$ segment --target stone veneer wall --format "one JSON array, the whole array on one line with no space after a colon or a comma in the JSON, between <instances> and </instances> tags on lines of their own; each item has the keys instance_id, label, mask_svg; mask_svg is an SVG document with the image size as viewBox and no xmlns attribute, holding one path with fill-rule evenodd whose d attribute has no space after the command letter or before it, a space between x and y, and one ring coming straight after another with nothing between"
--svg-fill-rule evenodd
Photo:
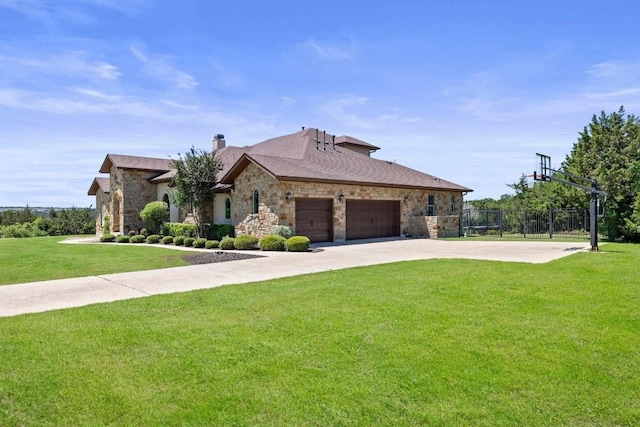
<instances>
[{"instance_id":1,"label":"stone veneer wall","mask_svg":"<svg viewBox=\"0 0 640 427\"><path fill-rule=\"evenodd\" d=\"M462 209L462 194L458 192L399 188L288 181L278 181L252 162L235 180L235 190L233 196L233 216L237 234L250 234L260 238L271 233L275 227L280 224L295 228L295 198L334 198L334 240L339 241L346 239L346 199L368 200L399 200L401 208L401 233L419 235L411 230L422 222L423 235L435 238L459 234L459 228L455 221ZM438 217L424 217L428 212L428 195L435 196L435 212ZM260 206L257 214L252 213L254 190L258 190ZM437 218L435 225L424 218ZM338 199L339 194L343 194L345 199L342 203ZM291 193L290 201L286 200L286 193Z\"/></svg>"},{"instance_id":2,"label":"stone veneer wall","mask_svg":"<svg viewBox=\"0 0 640 427\"><path fill-rule=\"evenodd\" d=\"M282 212L285 198L281 191L279 182L255 164L251 163L234 181L235 190L232 196L232 216L234 220L236 235L249 234L260 238L272 233L274 228L280 224L287 224L285 219L281 220L277 212ZM258 213L253 213L253 196L256 189L259 193L259 208Z\"/></svg>"},{"instance_id":3,"label":"stone veneer wall","mask_svg":"<svg viewBox=\"0 0 640 427\"><path fill-rule=\"evenodd\" d=\"M112 233L126 233L130 230L138 230L146 226L139 216L140 211L144 208L147 203L157 200L157 189L155 185L148 182L148 178L154 174L148 171L130 170L122 170L112 166L110 176L111 191L113 199L112 202Z\"/></svg>"},{"instance_id":4,"label":"stone veneer wall","mask_svg":"<svg viewBox=\"0 0 640 427\"><path fill-rule=\"evenodd\" d=\"M99 235L103 234L104 231L103 226L104 221L103 212L103 206L107 214L107 215L111 216L111 198L110 193L106 193L99 187L96 193L96 234Z\"/></svg>"},{"instance_id":5,"label":"stone veneer wall","mask_svg":"<svg viewBox=\"0 0 640 427\"><path fill-rule=\"evenodd\" d=\"M447 215L443 216L414 216L410 218L409 234L414 237L444 238L447 237L460 237L460 231L459 222L460 218L459 215Z\"/></svg>"}]
</instances>

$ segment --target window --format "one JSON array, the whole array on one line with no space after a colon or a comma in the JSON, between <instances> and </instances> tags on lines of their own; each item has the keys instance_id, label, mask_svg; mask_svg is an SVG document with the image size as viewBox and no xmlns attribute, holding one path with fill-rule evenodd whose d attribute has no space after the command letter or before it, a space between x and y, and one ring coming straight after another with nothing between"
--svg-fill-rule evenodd
<instances>
[{"instance_id":1,"label":"window","mask_svg":"<svg viewBox=\"0 0 640 427\"><path fill-rule=\"evenodd\" d=\"M451 212L455 212L455 205L456 199L454 195L452 195L451 198L450 210Z\"/></svg>"},{"instance_id":2,"label":"window","mask_svg":"<svg viewBox=\"0 0 640 427\"><path fill-rule=\"evenodd\" d=\"M231 217L231 202L230 198L226 198L225 203L225 219L230 219Z\"/></svg>"},{"instance_id":3,"label":"window","mask_svg":"<svg viewBox=\"0 0 640 427\"><path fill-rule=\"evenodd\" d=\"M259 210L259 194L258 190L255 190L253 194L253 212L251 213L257 214Z\"/></svg>"},{"instance_id":4,"label":"window","mask_svg":"<svg viewBox=\"0 0 640 427\"><path fill-rule=\"evenodd\" d=\"M170 200L168 194L164 194L163 198L163 202L167 204L167 207L170 208Z\"/></svg>"},{"instance_id":5,"label":"window","mask_svg":"<svg viewBox=\"0 0 640 427\"><path fill-rule=\"evenodd\" d=\"M428 216L435 216L435 196L431 195L429 195L428 198Z\"/></svg>"}]
</instances>

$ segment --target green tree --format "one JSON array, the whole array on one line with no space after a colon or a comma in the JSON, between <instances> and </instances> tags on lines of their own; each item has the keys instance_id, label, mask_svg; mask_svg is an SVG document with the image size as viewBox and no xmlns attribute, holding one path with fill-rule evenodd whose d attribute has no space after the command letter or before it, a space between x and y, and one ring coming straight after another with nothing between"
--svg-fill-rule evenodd
<instances>
[{"instance_id":1,"label":"green tree","mask_svg":"<svg viewBox=\"0 0 640 427\"><path fill-rule=\"evenodd\" d=\"M183 157L178 153L179 159L173 161L173 166L177 171L173 181L175 188L173 194L174 203L179 206L190 208L198 225L200 238L205 235L204 224L204 209L212 204L214 199L217 182L217 175L223 166L219 159L215 158L215 152L209 153L203 150L197 150L193 147Z\"/></svg>"},{"instance_id":2,"label":"green tree","mask_svg":"<svg viewBox=\"0 0 640 427\"><path fill-rule=\"evenodd\" d=\"M169 219L169 208L166 202L159 201L154 201L145 205L144 209L140 213L140 217L144 222L150 234L159 234L162 224Z\"/></svg>"},{"instance_id":3,"label":"green tree","mask_svg":"<svg viewBox=\"0 0 640 427\"><path fill-rule=\"evenodd\" d=\"M594 115L590 124L584 128L573 148L563 164L563 170L576 175L596 179L599 188L607 193L606 213L602 230L612 239L638 240L640 235L638 231L640 212L634 214L640 207L636 202L639 196L640 186L639 182L640 160L640 119L632 115L625 115L624 107L620 107L619 111L607 115L604 111L598 116ZM588 205L588 195L584 200L584 205Z\"/></svg>"}]
</instances>

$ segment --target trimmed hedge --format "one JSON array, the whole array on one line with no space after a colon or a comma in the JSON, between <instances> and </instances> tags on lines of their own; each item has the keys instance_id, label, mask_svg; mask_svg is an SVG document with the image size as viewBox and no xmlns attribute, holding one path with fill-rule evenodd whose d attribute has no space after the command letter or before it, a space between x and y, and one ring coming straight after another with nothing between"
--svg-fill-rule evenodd
<instances>
[{"instance_id":1,"label":"trimmed hedge","mask_svg":"<svg viewBox=\"0 0 640 427\"><path fill-rule=\"evenodd\" d=\"M152 234L154 235L150 235L146 238L146 242L149 244L156 244L160 242L160 236L156 234Z\"/></svg>"},{"instance_id":2,"label":"trimmed hedge","mask_svg":"<svg viewBox=\"0 0 640 427\"><path fill-rule=\"evenodd\" d=\"M116 243L130 243L130 241L131 237L128 235L118 235L116 239Z\"/></svg>"},{"instance_id":3,"label":"trimmed hedge","mask_svg":"<svg viewBox=\"0 0 640 427\"><path fill-rule=\"evenodd\" d=\"M172 236L164 236L162 239L162 243L165 244L172 244L174 239L174 237Z\"/></svg>"},{"instance_id":4,"label":"trimmed hedge","mask_svg":"<svg viewBox=\"0 0 640 427\"><path fill-rule=\"evenodd\" d=\"M206 240L205 247L207 249L212 249L219 248L220 246L220 242L217 240L208 240L207 242Z\"/></svg>"},{"instance_id":5,"label":"trimmed hedge","mask_svg":"<svg viewBox=\"0 0 640 427\"><path fill-rule=\"evenodd\" d=\"M193 241L193 247L196 248L204 248L207 241L206 239L202 238L198 238Z\"/></svg>"},{"instance_id":6,"label":"trimmed hedge","mask_svg":"<svg viewBox=\"0 0 640 427\"><path fill-rule=\"evenodd\" d=\"M105 234L100 237L100 242L114 242L114 241L116 238L117 237L111 234Z\"/></svg>"},{"instance_id":7,"label":"trimmed hedge","mask_svg":"<svg viewBox=\"0 0 640 427\"><path fill-rule=\"evenodd\" d=\"M185 237L184 242L184 246L189 247L193 247L193 244L196 239L192 237Z\"/></svg>"},{"instance_id":8,"label":"trimmed hedge","mask_svg":"<svg viewBox=\"0 0 640 427\"><path fill-rule=\"evenodd\" d=\"M222 249L227 250L231 250L235 249L235 238L231 237L224 237L220 242L219 247Z\"/></svg>"},{"instance_id":9,"label":"trimmed hedge","mask_svg":"<svg viewBox=\"0 0 640 427\"><path fill-rule=\"evenodd\" d=\"M226 236L233 237L235 236L235 227L230 224L208 224L205 229L206 236L207 238L220 241Z\"/></svg>"},{"instance_id":10,"label":"trimmed hedge","mask_svg":"<svg viewBox=\"0 0 640 427\"><path fill-rule=\"evenodd\" d=\"M180 236L191 237L195 238L198 234L198 226L194 224L172 223L167 222L163 224L163 235L170 235L175 237Z\"/></svg>"},{"instance_id":11,"label":"trimmed hedge","mask_svg":"<svg viewBox=\"0 0 640 427\"><path fill-rule=\"evenodd\" d=\"M242 250L248 250L255 249L259 241L257 237L250 235L240 235L235 238L234 245L235 249Z\"/></svg>"},{"instance_id":12,"label":"trimmed hedge","mask_svg":"<svg viewBox=\"0 0 640 427\"><path fill-rule=\"evenodd\" d=\"M262 251L285 251L285 243L286 239L282 236L274 234L268 235L260 239L259 246Z\"/></svg>"},{"instance_id":13,"label":"trimmed hedge","mask_svg":"<svg viewBox=\"0 0 640 427\"><path fill-rule=\"evenodd\" d=\"M180 235L175 237L174 236L173 242L175 246L183 246L184 244L185 236Z\"/></svg>"},{"instance_id":14,"label":"trimmed hedge","mask_svg":"<svg viewBox=\"0 0 640 427\"><path fill-rule=\"evenodd\" d=\"M302 236L293 236L285 241L285 247L287 251L292 252L305 252L309 250L310 241L308 237Z\"/></svg>"},{"instance_id":15,"label":"trimmed hedge","mask_svg":"<svg viewBox=\"0 0 640 427\"><path fill-rule=\"evenodd\" d=\"M140 234L136 235L135 235L130 238L131 243L142 243L146 242L146 238L144 235Z\"/></svg>"}]
</instances>

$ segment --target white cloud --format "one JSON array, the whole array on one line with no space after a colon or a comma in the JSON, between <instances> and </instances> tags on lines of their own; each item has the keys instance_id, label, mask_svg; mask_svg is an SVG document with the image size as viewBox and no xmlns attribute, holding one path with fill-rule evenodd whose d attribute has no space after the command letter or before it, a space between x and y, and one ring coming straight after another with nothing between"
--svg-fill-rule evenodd
<instances>
[{"instance_id":1,"label":"white cloud","mask_svg":"<svg viewBox=\"0 0 640 427\"><path fill-rule=\"evenodd\" d=\"M148 4L148 0L128 0L124 1L120 0L0 0L0 8L8 9L18 13L32 21L41 23L51 27L58 22L70 22L78 24L91 25L98 21L99 17L90 14L87 10L87 6L97 6L117 11L125 14L132 15L140 12L144 6Z\"/></svg>"},{"instance_id":2,"label":"white cloud","mask_svg":"<svg viewBox=\"0 0 640 427\"><path fill-rule=\"evenodd\" d=\"M191 75L176 68L170 64L171 57L167 55L148 55L143 52L141 48L134 46L130 46L129 50L143 65L143 69L144 73L159 80L169 82L183 89L194 89L198 84L197 80Z\"/></svg>"},{"instance_id":3,"label":"white cloud","mask_svg":"<svg viewBox=\"0 0 640 427\"><path fill-rule=\"evenodd\" d=\"M346 42L341 42L321 41L311 38L297 45L296 50L324 61L350 61L356 58L357 44L353 39L350 39Z\"/></svg>"}]
</instances>

